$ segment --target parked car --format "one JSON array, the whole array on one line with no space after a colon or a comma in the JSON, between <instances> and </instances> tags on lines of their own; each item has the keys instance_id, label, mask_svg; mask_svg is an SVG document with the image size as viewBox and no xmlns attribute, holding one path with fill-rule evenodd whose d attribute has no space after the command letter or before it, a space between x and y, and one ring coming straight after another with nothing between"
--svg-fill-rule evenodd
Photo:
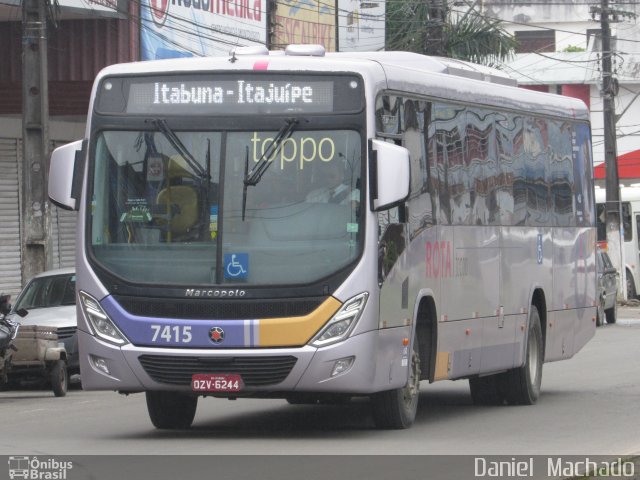
<instances>
[{"instance_id":1,"label":"parked car","mask_svg":"<svg viewBox=\"0 0 640 480\"><path fill-rule=\"evenodd\" d=\"M603 325L606 319L606 323L612 324L616 322L617 312L617 271L613 265L606 251L598 246L596 255L597 263L597 296L598 300L597 309L597 318L596 322L597 326Z\"/></svg>"},{"instance_id":2,"label":"parked car","mask_svg":"<svg viewBox=\"0 0 640 480\"><path fill-rule=\"evenodd\" d=\"M9 316L15 318L23 326L32 326L53 327L57 328L58 342L64 343L67 356L67 369L70 375L79 372L79 358L77 340L77 329L75 289L75 270L70 268L46 271L36 276L29 282L18 296ZM19 318L16 312L21 309L27 310L28 314L23 318Z\"/></svg>"}]
</instances>

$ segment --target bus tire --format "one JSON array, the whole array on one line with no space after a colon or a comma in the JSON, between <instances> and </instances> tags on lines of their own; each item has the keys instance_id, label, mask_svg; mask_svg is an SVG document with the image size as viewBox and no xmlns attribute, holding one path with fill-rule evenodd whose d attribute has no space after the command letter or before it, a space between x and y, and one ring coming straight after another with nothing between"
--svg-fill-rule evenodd
<instances>
[{"instance_id":1,"label":"bus tire","mask_svg":"<svg viewBox=\"0 0 640 480\"><path fill-rule=\"evenodd\" d=\"M505 395L501 384L504 374L494 374L489 376L469 378L470 393L474 404L477 405L503 405L505 401Z\"/></svg>"},{"instance_id":2,"label":"bus tire","mask_svg":"<svg viewBox=\"0 0 640 480\"><path fill-rule=\"evenodd\" d=\"M509 404L516 405L530 405L535 404L539 397L542 377L542 370L544 358L544 345L541 327L540 316L536 306L532 304L530 314L524 365L510 370L504 374L506 400Z\"/></svg>"},{"instance_id":3,"label":"bus tire","mask_svg":"<svg viewBox=\"0 0 640 480\"><path fill-rule=\"evenodd\" d=\"M63 360L57 360L53 365L50 372L50 379L53 392L56 397L62 397L66 395L68 387L68 375L66 362Z\"/></svg>"},{"instance_id":4,"label":"bus tire","mask_svg":"<svg viewBox=\"0 0 640 480\"><path fill-rule=\"evenodd\" d=\"M607 324L615 324L617 319L617 302L615 302L613 307L605 311L606 320Z\"/></svg>"},{"instance_id":5,"label":"bus tire","mask_svg":"<svg viewBox=\"0 0 640 480\"><path fill-rule=\"evenodd\" d=\"M601 297L598 302L596 313L596 326L598 327L603 325L604 323L606 313L605 312L604 306L605 300Z\"/></svg>"},{"instance_id":6,"label":"bus tire","mask_svg":"<svg viewBox=\"0 0 640 480\"><path fill-rule=\"evenodd\" d=\"M409 367L409 374L407 383L404 387L377 393L371 396L373 417L376 427L380 429L405 429L410 427L413 423L415 419L417 411L419 396L420 374L420 357L419 352L418 339L414 338Z\"/></svg>"},{"instance_id":7,"label":"bus tire","mask_svg":"<svg viewBox=\"0 0 640 480\"><path fill-rule=\"evenodd\" d=\"M635 299L637 296L637 292L635 284L634 279L630 271L627 268L626 272L627 296L628 299Z\"/></svg>"},{"instance_id":8,"label":"bus tire","mask_svg":"<svg viewBox=\"0 0 640 480\"><path fill-rule=\"evenodd\" d=\"M185 395L179 392L153 391L148 391L146 394L146 400L149 416L152 423L157 429L188 429L191 425L195 416L198 400L198 396Z\"/></svg>"}]
</instances>

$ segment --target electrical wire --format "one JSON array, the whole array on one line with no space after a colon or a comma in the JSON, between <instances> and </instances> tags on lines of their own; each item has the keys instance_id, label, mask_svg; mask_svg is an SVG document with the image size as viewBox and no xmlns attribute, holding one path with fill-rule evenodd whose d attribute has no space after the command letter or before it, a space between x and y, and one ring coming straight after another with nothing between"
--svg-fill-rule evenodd
<instances>
[{"instance_id":1,"label":"electrical wire","mask_svg":"<svg viewBox=\"0 0 640 480\"><path fill-rule=\"evenodd\" d=\"M200 56L204 54L184 45L179 40L187 42L195 38L203 39L229 46L246 46L250 44L264 44L268 42L250 37L231 33L211 26L205 26L200 22L175 14L167 13L167 17L175 21L173 25L166 25L162 27L175 35L175 40L171 38L169 34L163 34L153 28L152 19L137 15L135 20L139 22L141 32L159 39L167 43L195 56ZM381 43L375 39L383 40L386 35L368 35L365 43L379 49ZM240 25L255 27L254 25L233 17L225 17L225 19L230 20ZM140 0L131 0L140 8L149 8L148 4L144 3ZM301 7L299 10L313 11L315 13L315 9ZM339 29L350 28L350 25L338 25ZM132 15L128 12L123 14L131 20ZM262 14L266 15L266 11L260 10ZM332 21L336 15L331 14ZM348 14L342 16L347 19ZM322 1L317 3L324 4Z\"/></svg>"},{"instance_id":2,"label":"electrical wire","mask_svg":"<svg viewBox=\"0 0 640 480\"><path fill-rule=\"evenodd\" d=\"M251 44L264 44L268 42L240 35L234 35L215 27L205 26L200 22L169 13L168 17L183 25L176 26L164 26L170 31L174 32L178 40L182 39L203 38L207 40L229 46L245 46L244 42L251 42ZM475 15L482 17L488 21L499 21L506 24L523 25L539 29L563 32L583 36L588 33L570 31L548 27L543 27L520 22L505 20L480 13L473 9L465 11L450 9L451 13L466 14L471 12ZM146 20L138 16L141 29L158 38L195 55L201 55L183 45L156 31L150 33L152 29L151 25L145 25ZM335 7L333 3L317 0L318 9L298 5L298 10L316 13L323 7L329 10ZM375 39L384 39L386 32L382 35L372 35L366 36L367 44L376 46L380 45ZM233 17L224 18L243 26L251 25L246 22ZM338 13L338 19L346 19L351 12L342 8L338 8L338 12L349 12L345 14ZM404 4L406 0L386 0L385 10L389 4ZM139 0L131 0L141 8L148 8L148 4L144 4ZM386 12L380 15L368 14L368 19L385 16ZM352 28L348 25L341 25L339 21L336 29ZM192 31L186 26L193 27L199 30L204 30L205 33ZM564 59L556 61L571 63L578 62ZM267 15L266 10L260 10L261 14ZM284 2L276 2L276 6L281 6ZM598 61L594 60L583 61L586 63ZM592 5L590 2L578 5ZM554 4L554 2L545 2L545 4ZM130 12L126 14L127 18L131 16ZM557 2L558 6L565 3ZM543 53L535 52L544 57ZM597 1L592 4L597 6ZM232 37L236 40L228 40Z\"/></svg>"}]
</instances>

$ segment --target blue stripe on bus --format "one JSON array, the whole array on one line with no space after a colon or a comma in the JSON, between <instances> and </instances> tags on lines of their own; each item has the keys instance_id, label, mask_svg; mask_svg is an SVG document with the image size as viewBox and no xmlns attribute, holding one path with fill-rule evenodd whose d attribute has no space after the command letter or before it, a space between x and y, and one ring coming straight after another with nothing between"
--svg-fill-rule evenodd
<instances>
[{"instance_id":1,"label":"blue stripe on bus","mask_svg":"<svg viewBox=\"0 0 640 480\"><path fill-rule=\"evenodd\" d=\"M105 312L131 343L138 346L161 347L206 348L243 348L256 346L257 330L259 324L258 320L191 320L168 318L155 318L132 315L125 311L111 296L107 296L100 303ZM210 332L213 327L221 327L224 332L224 339L218 343L214 343L211 339Z\"/></svg>"}]
</instances>

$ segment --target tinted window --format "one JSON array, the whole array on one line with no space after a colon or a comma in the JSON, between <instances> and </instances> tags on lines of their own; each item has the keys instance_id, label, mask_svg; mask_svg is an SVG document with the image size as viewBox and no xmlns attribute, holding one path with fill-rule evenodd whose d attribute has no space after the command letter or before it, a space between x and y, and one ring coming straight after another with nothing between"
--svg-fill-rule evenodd
<instances>
[{"instance_id":1,"label":"tinted window","mask_svg":"<svg viewBox=\"0 0 640 480\"><path fill-rule=\"evenodd\" d=\"M411 198L427 190L430 194L429 212L433 211L434 223L461 225L593 226L595 222L595 210L590 170L591 160L590 132L588 125L509 112L497 112L487 109L435 101L430 103L390 96L377 104L379 135L403 144L411 151ZM625 225L625 237L632 235L629 216ZM431 105L430 109L424 109L421 104Z\"/></svg>"},{"instance_id":2,"label":"tinted window","mask_svg":"<svg viewBox=\"0 0 640 480\"><path fill-rule=\"evenodd\" d=\"M36 278L29 283L19 298L15 306L16 310L21 308L28 309L63 306L68 305L75 305L75 275L63 275L61 276L56 276Z\"/></svg>"},{"instance_id":3,"label":"tinted window","mask_svg":"<svg viewBox=\"0 0 640 480\"><path fill-rule=\"evenodd\" d=\"M467 112L466 137L467 142L466 155L466 162L469 174L469 186L471 194L471 211L469 224L476 225L487 225L492 223L496 217L494 191L497 173L497 167L494 134L494 123L495 117L493 113L487 110L473 108L469 108Z\"/></svg>"},{"instance_id":4,"label":"tinted window","mask_svg":"<svg viewBox=\"0 0 640 480\"><path fill-rule=\"evenodd\" d=\"M575 225L574 210L574 196L573 185L574 181L572 155L572 142L571 137L572 133L571 124L554 121L550 121L550 149L551 159L549 175L549 181L551 189L552 211L555 217L555 224L566 226Z\"/></svg>"},{"instance_id":5,"label":"tinted window","mask_svg":"<svg viewBox=\"0 0 640 480\"><path fill-rule=\"evenodd\" d=\"M425 101L420 101L413 99L405 99L403 103L403 110L401 126L402 130L402 145L409 150L411 173L411 190L409 199L407 203L408 209L409 237L413 238L426 227L434 224L433 211L434 200L432 196L432 191L430 178L431 172L428 164L431 159L428 153L428 131L431 120L431 104Z\"/></svg>"},{"instance_id":6,"label":"tinted window","mask_svg":"<svg viewBox=\"0 0 640 480\"><path fill-rule=\"evenodd\" d=\"M521 129L518 128L519 118L512 114L500 112L496 116L496 135L498 176L494 188L495 189L496 213L495 223L503 225L510 225L514 220L514 159L516 154L521 148Z\"/></svg>"},{"instance_id":7,"label":"tinted window","mask_svg":"<svg viewBox=\"0 0 640 480\"><path fill-rule=\"evenodd\" d=\"M624 235L624 241L628 242L632 241L633 237L632 226L632 219L631 206L629 202L621 202L622 215L621 219Z\"/></svg>"}]
</instances>

